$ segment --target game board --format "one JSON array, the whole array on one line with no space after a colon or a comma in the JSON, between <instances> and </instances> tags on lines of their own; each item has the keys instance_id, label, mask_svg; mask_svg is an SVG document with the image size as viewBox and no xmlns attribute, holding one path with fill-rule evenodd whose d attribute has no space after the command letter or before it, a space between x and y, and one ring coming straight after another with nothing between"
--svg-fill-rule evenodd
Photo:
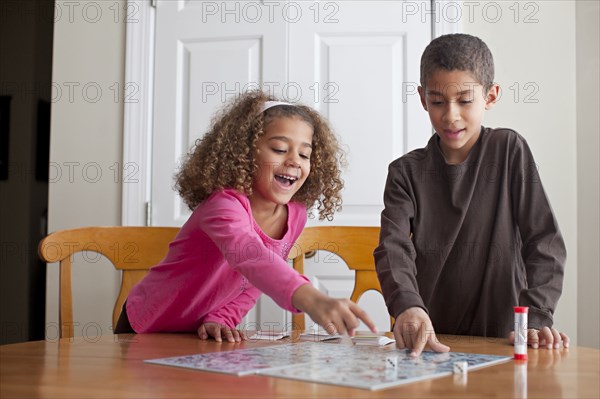
<instances>
[{"instance_id":1,"label":"game board","mask_svg":"<svg viewBox=\"0 0 600 399\"><path fill-rule=\"evenodd\" d=\"M241 376L252 374L259 374L275 377L375 390L427 379L442 377L453 374L453 364L457 361L467 361L469 371L507 361L512 358L504 356L473 354L452 352L448 353L423 352L419 358L411 358L407 350L397 350L393 346L383 347L374 347L333 344L318 342L301 342L265 347L158 359L146 360L147 363L188 368L205 371L225 373ZM386 367L386 358L397 355L397 367Z\"/></svg>"}]
</instances>

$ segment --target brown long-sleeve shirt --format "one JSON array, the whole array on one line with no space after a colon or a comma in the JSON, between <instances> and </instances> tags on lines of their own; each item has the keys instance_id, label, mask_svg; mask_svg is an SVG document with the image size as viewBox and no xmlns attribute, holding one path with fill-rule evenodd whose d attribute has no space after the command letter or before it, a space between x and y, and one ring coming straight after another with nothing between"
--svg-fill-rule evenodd
<instances>
[{"instance_id":1,"label":"brown long-sleeve shirt","mask_svg":"<svg viewBox=\"0 0 600 399\"><path fill-rule=\"evenodd\" d=\"M447 164L440 149L438 135L433 135L426 147L409 153L390 164L384 196L385 209L382 213L380 244L374 253L378 275L389 312L395 317L408 308L418 306L427 310L437 333L505 337L514 327L513 305L529 306L529 329L553 325L553 313L562 290L564 265L566 257L565 245L541 182L532 154L524 138L513 130L483 128L480 137L463 163L454 165Z\"/></svg>"}]
</instances>

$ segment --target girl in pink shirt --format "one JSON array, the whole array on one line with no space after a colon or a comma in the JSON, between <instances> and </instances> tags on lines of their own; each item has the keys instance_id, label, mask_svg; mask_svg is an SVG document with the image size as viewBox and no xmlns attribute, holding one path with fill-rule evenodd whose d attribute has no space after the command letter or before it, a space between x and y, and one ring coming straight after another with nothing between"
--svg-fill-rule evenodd
<instances>
[{"instance_id":1,"label":"girl in pink shirt","mask_svg":"<svg viewBox=\"0 0 600 399\"><path fill-rule=\"evenodd\" d=\"M340 177L341 149L327 122L316 112L307 106L279 102L259 90L240 95L220 113L209 132L196 142L176 177L176 187L180 195L193 212L169 247L168 255L148 272L145 278L131 290L114 333L131 332L183 332L196 331L201 339L239 341L246 338L244 332L235 329L263 291L281 307L292 312L305 312L316 322L331 332L353 334L361 320L375 332L375 327L365 312L349 300L331 298L312 287L307 278L290 268L286 261L289 252L306 224L307 208L316 206L320 219L331 219L334 212L340 208L343 183Z\"/></svg>"}]
</instances>

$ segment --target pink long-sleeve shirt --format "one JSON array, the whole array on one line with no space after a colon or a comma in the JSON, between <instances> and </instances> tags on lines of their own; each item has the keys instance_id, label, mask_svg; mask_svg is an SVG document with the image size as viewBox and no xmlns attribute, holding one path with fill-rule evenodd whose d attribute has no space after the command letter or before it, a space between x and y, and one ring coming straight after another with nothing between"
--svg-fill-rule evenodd
<instances>
[{"instance_id":1,"label":"pink long-sleeve shirt","mask_svg":"<svg viewBox=\"0 0 600 399\"><path fill-rule=\"evenodd\" d=\"M169 247L168 255L158 265L154 266L140 283L133 287L127 299L126 311L132 328L138 333L155 332L178 332L195 331L204 322L215 322L234 328L252 307L262 292L268 295L281 307L292 312L298 312L291 303L292 294L298 287L309 282L307 278L294 270L286 263L287 255L306 224L306 209L304 205L293 202L288 203L288 218L286 234L279 240L272 239L263 232L253 218L248 198L234 190L227 189L215 193L198 205Z\"/></svg>"}]
</instances>

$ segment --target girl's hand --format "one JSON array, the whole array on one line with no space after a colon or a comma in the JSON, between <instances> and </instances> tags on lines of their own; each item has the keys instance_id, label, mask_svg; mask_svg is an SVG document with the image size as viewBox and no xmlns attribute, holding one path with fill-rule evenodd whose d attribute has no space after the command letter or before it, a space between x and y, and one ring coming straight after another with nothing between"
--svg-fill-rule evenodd
<instances>
[{"instance_id":1,"label":"girl's hand","mask_svg":"<svg viewBox=\"0 0 600 399\"><path fill-rule=\"evenodd\" d=\"M437 352L447 352L451 349L438 341L431 321L427 313L421 307L411 307L400 313L396 319L393 331L397 348L401 349L406 348L411 349L411 356L415 357L419 356L427 343L430 345L431 349Z\"/></svg>"},{"instance_id":2,"label":"girl's hand","mask_svg":"<svg viewBox=\"0 0 600 399\"><path fill-rule=\"evenodd\" d=\"M222 336L229 342L239 342L242 340L247 340L247 336L244 332L235 329L231 329L226 326L211 322L203 323L197 330L198 335L201 340L206 340L210 337L212 337L218 342L222 342Z\"/></svg>"},{"instance_id":3,"label":"girl's hand","mask_svg":"<svg viewBox=\"0 0 600 399\"><path fill-rule=\"evenodd\" d=\"M362 320L373 333L377 332L376 327L365 311L360 308L357 304L347 299L338 299L332 298L324 294L308 283L297 288L292 297L292 302L293 306L309 315L311 319L320 325L330 334L346 334L353 336L355 331L359 326L359 320Z\"/></svg>"},{"instance_id":4,"label":"girl's hand","mask_svg":"<svg viewBox=\"0 0 600 399\"><path fill-rule=\"evenodd\" d=\"M540 330L534 329L527 329L527 343L534 349L546 347L548 349L556 348L555 349L561 348L560 347L561 342L565 348L569 348L569 337L564 333L560 332L554 328L544 327ZM512 345L514 342L514 331L512 331L509 336L509 340Z\"/></svg>"}]
</instances>

